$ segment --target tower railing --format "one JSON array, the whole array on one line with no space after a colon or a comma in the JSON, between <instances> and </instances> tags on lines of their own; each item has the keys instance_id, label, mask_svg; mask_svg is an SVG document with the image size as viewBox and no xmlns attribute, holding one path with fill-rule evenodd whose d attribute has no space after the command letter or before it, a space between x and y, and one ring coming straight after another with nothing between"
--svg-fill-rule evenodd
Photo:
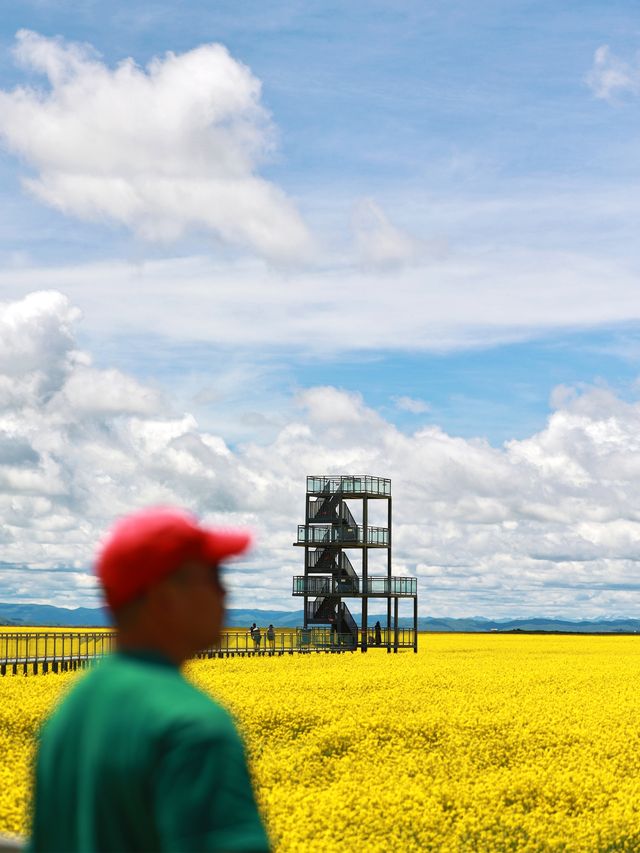
<instances>
[{"instance_id":1,"label":"tower railing","mask_svg":"<svg viewBox=\"0 0 640 853\"><path fill-rule=\"evenodd\" d=\"M379 595L386 596L411 597L417 595L417 578L401 576L369 576L365 583L359 578L304 576L294 576L293 581L293 595L359 595L365 593L371 596Z\"/></svg>"},{"instance_id":2,"label":"tower railing","mask_svg":"<svg viewBox=\"0 0 640 853\"><path fill-rule=\"evenodd\" d=\"M352 494L362 494L386 496L391 496L391 479L365 475L355 475L351 476L338 476L334 477L318 476L307 476L307 493L321 495L342 491L345 495Z\"/></svg>"},{"instance_id":3,"label":"tower railing","mask_svg":"<svg viewBox=\"0 0 640 853\"><path fill-rule=\"evenodd\" d=\"M387 546L389 541L389 528L368 526L365 530L362 526L344 525L335 526L327 525L318 525L312 526L298 525L297 543L314 544L348 543Z\"/></svg>"}]
</instances>

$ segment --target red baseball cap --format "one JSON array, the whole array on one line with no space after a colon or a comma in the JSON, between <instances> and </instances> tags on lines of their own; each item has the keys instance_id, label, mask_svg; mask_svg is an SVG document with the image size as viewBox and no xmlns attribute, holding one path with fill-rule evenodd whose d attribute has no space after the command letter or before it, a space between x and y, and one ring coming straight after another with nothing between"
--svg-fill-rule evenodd
<instances>
[{"instance_id":1,"label":"red baseball cap","mask_svg":"<svg viewBox=\"0 0 640 853\"><path fill-rule=\"evenodd\" d=\"M124 517L114 525L97 557L95 571L103 589L108 606L114 610L131 601L182 566L186 561L196 559L216 564L233 555L245 552L252 538L249 531L207 528L200 525L195 517L179 509L159 507L141 510Z\"/></svg>"}]
</instances>

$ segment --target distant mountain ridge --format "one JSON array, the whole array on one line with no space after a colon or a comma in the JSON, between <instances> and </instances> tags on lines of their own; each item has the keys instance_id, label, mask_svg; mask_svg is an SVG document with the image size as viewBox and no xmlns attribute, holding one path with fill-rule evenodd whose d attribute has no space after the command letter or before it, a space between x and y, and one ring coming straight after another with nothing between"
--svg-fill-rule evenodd
<instances>
[{"instance_id":1,"label":"distant mountain ridge","mask_svg":"<svg viewBox=\"0 0 640 853\"><path fill-rule=\"evenodd\" d=\"M640 619L624 618L575 621L538 617L504 620L492 620L481 617L456 618L418 617L418 629L425 632L456 632L473 633L526 631L531 632L602 633L640 633ZM106 608L83 608L69 609L49 605L6 603L0 603L0 625L8 626L59 627L107 627L111 624ZM227 610L225 625L230 628L238 627L246 628L254 622L262 626L271 623L276 627L293 628L301 626L303 622L303 611L280 611L242 608ZM412 627L412 619L402 617L399 621L400 627Z\"/></svg>"},{"instance_id":2,"label":"distant mountain ridge","mask_svg":"<svg viewBox=\"0 0 640 853\"><path fill-rule=\"evenodd\" d=\"M521 631L525 632L590 633L640 633L640 619L626 618L571 621L541 617L533 617L505 620L491 620L480 617L462 618L447 618L419 617L418 626L420 631L431 632L462 632L466 633L487 632L510 632ZM412 619L400 619L399 623L404 627L411 627Z\"/></svg>"},{"instance_id":3,"label":"distant mountain ridge","mask_svg":"<svg viewBox=\"0 0 640 853\"><path fill-rule=\"evenodd\" d=\"M112 624L108 610L104 608L79 608L71 609L48 605L32 604L0 603L0 625L44 627L108 627ZM270 623L277 627L296 627L303 622L303 611L284 611L237 609L229 609L226 614L225 627L249 627L253 622Z\"/></svg>"}]
</instances>

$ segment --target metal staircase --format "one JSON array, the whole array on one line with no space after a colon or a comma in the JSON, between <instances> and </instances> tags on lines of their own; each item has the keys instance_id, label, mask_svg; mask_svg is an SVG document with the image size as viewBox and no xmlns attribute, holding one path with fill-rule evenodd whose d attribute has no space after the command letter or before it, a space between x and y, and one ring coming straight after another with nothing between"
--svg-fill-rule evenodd
<instances>
[{"instance_id":1,"label":"metal staircase","mask_svg":"<svg viewBox=\"0 0 640 853\"><path fill-rule=\"evenodd\" d=\"M314 624L329 624L337 635L336 642L342 646L356 648L358 643L358 626L347 605L336 596L329 595L318 597L308 602L306 616L307 625Z\"/></svg>"},{"instance_id":2,"label":"metal staircase","mask_svg":"<svg viewBox=\"0 0 640 853\"><path fill-rule=\"evenodd\" d=\"M309 551L307 569L309 574L330 575L336 582L336 589L350 590L355 592L359 591L359 578L348 556L337 547L333 545L325 548L318 548Z\"/></svg>"},{"instance_id":3,"label":"metal staircase","mask_svg":"<svg viewBox=\"0 0 640 853\"><path fill-rule=\"evenodd\" d=\"M357 648L359 635L358 631L358 627L356 622L345 603L341 602L338 606L337 611L337 632L339 637L343 637L355 648Z\"/></svg>"},{"instance_id":4,"label":"metal staircase","mask_svg":"<svg viewBox=\"0 0 640 853\"><path fill-rule=\"evenodd\" d=\"M328 493L323 497L309 502L309 508L308 517L309 521L328 523L336 523L339 519L340 504L342 499L342 494L340 490L334 493Z\"/></svg>"}]
</instances>

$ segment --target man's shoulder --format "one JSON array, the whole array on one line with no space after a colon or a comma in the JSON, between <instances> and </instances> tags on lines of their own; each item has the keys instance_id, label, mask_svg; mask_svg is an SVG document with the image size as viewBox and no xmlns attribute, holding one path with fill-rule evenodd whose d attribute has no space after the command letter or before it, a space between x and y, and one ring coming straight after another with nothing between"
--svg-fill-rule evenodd
<instances>
[{"instance_id":1,"label":"man's shoulder","mask_svg":"<svg viewBox=\"0 0 640 853\"><path fill-rule=\"evenodd\" d=\"M133 701L146 718L154 720L154 728L160 733L180 732L185 738L190 736L195 740L204 740L235 732L235 725L228 711L211 696L203 691L194 684L176 667L151 666L140 669L141 681L139 685L130 684L129 688Z\"/></svg>"},{"instance_id":2,"label":"man's shoulder","mask_svg":"<svg viewBox=\"0 0 640 853\"><path fill-rule=\"evenodd\" d=\"M236 729L235 724L229 712L212 697L186 679L182 678L179 690L172 697L171 707L166 708L165 719L168 728L180 730L183 734L190 734L194 740L231 736L236 737Z\"/></svg>"}]
</instances>

